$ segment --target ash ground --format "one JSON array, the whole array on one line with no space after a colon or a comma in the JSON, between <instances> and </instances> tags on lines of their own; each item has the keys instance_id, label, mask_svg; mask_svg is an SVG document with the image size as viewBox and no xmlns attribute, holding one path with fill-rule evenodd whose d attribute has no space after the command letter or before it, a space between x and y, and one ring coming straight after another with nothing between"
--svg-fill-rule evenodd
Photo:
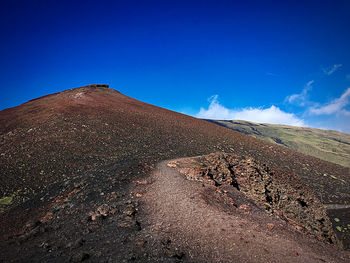
<instances>
[{"instance_id":1,"label":"ash ground","mask_svg":"<svg viewBox=\"0 0 350 263\"><path fill-rule=\"evenodd\" d=\"M316 193L325 204L350 204L349 183L349 169L275 145L258 140L210 123L134 100L111 89L82 87L46 96L0 112L0 190L1 196L12 197L13 201L10 205L1 205L0 228L0 246L2 262L38 262L83 261L100 262L155 261L170 262L191 259L176 251L174 241L158 240L155 232L145 232L147 221L142 221L146 213L143 193L152 181L152 173L160 161L176 158L202 155L220 151L253 157L258 163L299 175ZM257 258L264 258L268 252L260 249Z\"/></svg>"}]
</instances>

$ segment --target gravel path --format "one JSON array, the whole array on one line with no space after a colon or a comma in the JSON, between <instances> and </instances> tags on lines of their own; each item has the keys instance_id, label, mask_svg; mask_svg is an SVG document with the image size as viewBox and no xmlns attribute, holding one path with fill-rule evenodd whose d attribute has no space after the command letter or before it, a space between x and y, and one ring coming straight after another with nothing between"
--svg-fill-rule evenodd
<instances>
[{"instance_id":1,"label":"gravel path","mask_svg":"<svg viewBox=\"0 0 350 263\"><path fill-rule=\"evenodd\" d=\"M349 262L349 256L329 245L318 241L311 237L302 234L293 229L282 220L273 216L269 216L264 211L256 212L253 208L249 213L235 210L229 211L222 208L219 203L218 197L211 187L203 187L201 183L187 180L174 169L167 167L167 162L161 162L151 177L153 183L148 186L144 199L150 221L144 231L149 231L156 238L166 240L170 244L174 244L173 249L178 252L175 256L179 259L191 262L314 262ZM269 229L268 224L273 228Z\"/></svg>"}]
</instances>

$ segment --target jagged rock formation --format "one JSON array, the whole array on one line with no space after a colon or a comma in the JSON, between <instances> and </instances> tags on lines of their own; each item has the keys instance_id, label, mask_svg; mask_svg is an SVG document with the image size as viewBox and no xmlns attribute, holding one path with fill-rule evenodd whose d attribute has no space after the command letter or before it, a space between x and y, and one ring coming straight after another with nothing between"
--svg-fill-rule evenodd
<instances>
[{"instance_id":1,"label":"jagged rock formation","mask_svg":"<svg viewBox=\"0 0 350 263\"><path fill-rule=\"evenodd\" d=\"M239 156L234 154L229 154L220 152L198 157L181 159L169 162L168 166L175 167L190 180L196 180L220 188L229 185L242 192L251 199L255 201L257 205L264 208L269 212L277 215L287 220L298 228L303 229L315 235L319 238L341 246L334 234L331 223L326 213L326 209L314 193L298 176L275 169L271 169L267 166L258 164L254 159ZM234 199L231 204L235 205Z\"/></svg>"}]
</instances>

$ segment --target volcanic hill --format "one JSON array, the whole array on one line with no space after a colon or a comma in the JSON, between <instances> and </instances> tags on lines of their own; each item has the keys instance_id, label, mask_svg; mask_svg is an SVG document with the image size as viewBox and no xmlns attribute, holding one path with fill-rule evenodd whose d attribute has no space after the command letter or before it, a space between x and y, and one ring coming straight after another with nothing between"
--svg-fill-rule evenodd
<instances>
[{"instance_id":1,"label":"volcanic hill","mask_svg":"<svg viewBox=\"0 0 350 263\"><path fill-rule=\"evenodd\" d=\"M221 127L211 123L135 100L103 85L90 85L45 96L0 112L0 261L7 262L130 262L233 262L280 262L282 257L287 262L317 262L321 261L346 262L350 260L349 253L340 249L349 247L348 227L350 196L349 189L350 183L349 168L325 161ZM224 168L225 173L206 173L212 183L204 183L199 172L194 182L167 165L173 159L182 160L191 156L186 172L193 169L192 162L205 171L217 171ZM279 187L290 180L295 187L288 190L293 202L292 206L278 197L289 198L284 194L277 194ZM257 184L252 186L232 183L235 179L253 175ZM329 218L322 203L338 208L328 212ZM313 214L318 223L306 225ZM305 213L305 218L300 217L295 211Z\"/></svg>"}]
</instances>

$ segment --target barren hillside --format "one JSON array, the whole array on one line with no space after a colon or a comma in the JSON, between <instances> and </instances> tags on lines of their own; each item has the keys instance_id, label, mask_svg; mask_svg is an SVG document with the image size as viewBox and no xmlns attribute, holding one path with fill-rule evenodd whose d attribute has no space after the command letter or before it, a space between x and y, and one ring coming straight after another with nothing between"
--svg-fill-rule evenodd
<instances>
[{"instance_id":1,"label":"barren hillside","mask_svg":"<svg viewBox=\"0 0 350 263\"><path fill-rule=\"evenodd\" d=\"M168 226L170 242L164 233L160 234L147 208L147 189L156 183L151 175L160 161L165 160L209 154L213 152L224 152L253 158L259 164L300 176L305 184L309 186L323 203L347 206L350 202L349 184L350 180L348 168L302 154L290 149L256 139L211 123L141 102L108 88L87 86L42 97L0 112L0 194L1 198L0 237L0 256L3 261L12 262L74 261L108 262L151 261L173 262L182 260L196 263L196 258L191 256L195 244L185 244L182 235L171 241L173 228ZM346 262L349 254L312 237L311 255L317 255L318 251L329 251L335 262ZM273 258L273 253L259 248L255 259ZM340 238L348 242L346 232L342 232ZM240 262L250 261L240 254ZM249 247L256 245L253 238ZM247 225L253 219L246 218ZM176 252L176 248L181 248L181 253ZM238 228L245 227L238 224Z\"/></svg>"}]
</instances>

